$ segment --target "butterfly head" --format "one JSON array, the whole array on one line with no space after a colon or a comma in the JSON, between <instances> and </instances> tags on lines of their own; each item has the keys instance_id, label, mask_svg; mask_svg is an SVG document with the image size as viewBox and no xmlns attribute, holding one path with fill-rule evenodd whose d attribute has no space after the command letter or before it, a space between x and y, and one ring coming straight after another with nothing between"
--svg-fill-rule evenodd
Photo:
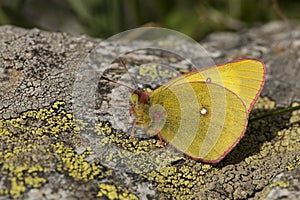
<instances>
[{"instance_id":1,"label":"butterfly head","mask_svg":"<svg viewBox=\"0 0 300 200\"><path fill-rule=\"evenodd\" d=\"M139 104L149 104L149 98L151 91L147 89L137 89L132 93L131 98L131 102L136 105Z\"/></svg>"}]
</instances>

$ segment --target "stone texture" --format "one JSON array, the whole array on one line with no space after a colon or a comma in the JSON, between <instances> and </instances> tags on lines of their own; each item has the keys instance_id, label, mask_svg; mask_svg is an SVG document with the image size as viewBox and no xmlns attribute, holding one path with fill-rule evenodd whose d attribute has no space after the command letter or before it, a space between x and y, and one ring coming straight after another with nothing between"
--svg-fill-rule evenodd
<instances>
[{"instance_id":1,"label":"stone texture","mask_svg":"<svg viewBox=\"0 0 300 200\"><path fill-rule=\"evenodd\" d=\"M114 84L99 81L100 75L93 72L104 73L107 77L120 78L123 71L111 60L117 59L118 52L125 52L137 47L144 47L147 41L136 41L128 43L109 41L104 42L84 36L74 36L63 33L51 33L36 29L28 30L10 26L2 26L0 30L0 139L1 143L0 166L0 199L22 198L27 199L138 199L193 199L268 199L281 198L288 199L299 198L299 161L300 143L299 112L295 111L290 114L250 122L245 136L233 151L221 162L214 165L204 164L181 155L169 148L150 157L144 153L160 147L159 138L141 139L137 137L131 140L121 132L121 120L113 120L108 114L115 113L115 119L124 119L124 113L111 110L111 99L115 98L117 104L121 94L117 92ZM213 33L200 43L210 54L217 64L244 57L260 59L266 63L267 71L266 83L262 95L255 106L252 116L259 115L281 106L287 107L300 98L299 67L300 27L292 25L288 26L282 22L275 22L236 33ZM161 41L161 47L169 47L185 53L180 58L165 52L146 50L136 50L126 55L129 65L148 63L156 60L168 64L178 71L191 70L190 65L183 57L187 54L192 61L201 64L202 55L198 52L195 44L170 39ZM79 119L84 120L90 103L89 98L91 94L96 101L91 120L97 124L89 127L84 121L75 121ZM84 66L96 66L97 70L86 72ZM158 85L165 80L155 78L162 75L153 75ZM123 106L125 114L129 107ZM145 74L150 77L149 72Z\"/></svg>"}]
</instances>

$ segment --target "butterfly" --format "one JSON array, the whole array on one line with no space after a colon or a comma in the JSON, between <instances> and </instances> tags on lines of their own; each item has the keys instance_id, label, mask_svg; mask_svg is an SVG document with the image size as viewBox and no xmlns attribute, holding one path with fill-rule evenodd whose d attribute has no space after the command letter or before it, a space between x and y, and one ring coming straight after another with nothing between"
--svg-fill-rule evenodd
<instances>
[{"instance_id":1,"label":"butterfly","mask_svg":"<svg viewBox=\"0 0 300 200\"><path fill-rule=\"evenodd\" d=\"M180 75L163 84L156 89L152 91L141 89L132 89L131 100L133 104L130 110L134 113L136 119L133 126L137 125L144 129L150 135L158 134L159 138L167 142L192 159L198 160L209 163L216 163L222 160L239 142L245 133L248 121L249 115L263 87L265 80L266 71L264 63L258 60L252 59L242 59L215 66L200 69ZM126 68L124 61L120 60L121 64Z\"/></svg>"}]
</instances>

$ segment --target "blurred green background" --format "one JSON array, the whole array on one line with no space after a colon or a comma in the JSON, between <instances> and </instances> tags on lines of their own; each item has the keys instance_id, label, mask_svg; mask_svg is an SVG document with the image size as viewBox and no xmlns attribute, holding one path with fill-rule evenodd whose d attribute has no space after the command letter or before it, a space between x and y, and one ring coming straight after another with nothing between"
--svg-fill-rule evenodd
<instances>
[{"instance_id":1,"label":"blurred green background","mask_svg":"<svg viewBox=\"0 0 300 200\"><path fill-rule=\"evenodd\" d=\"M290 20L300 22L300 0L191 0L187 1L183 0L0 0L0 25L9 24L30 28L35 27L51 31L63 31L77 34L82 33L95 37L106 38L122 31L143 26L158 26L173 29L184 33L192 37L197 40L199 40L209 33L215 31L230 30L234 31L259 24L274 20L282 20L286 17ZM282 12L285 16L280 16Z\"/></svg>"}]
</instances>

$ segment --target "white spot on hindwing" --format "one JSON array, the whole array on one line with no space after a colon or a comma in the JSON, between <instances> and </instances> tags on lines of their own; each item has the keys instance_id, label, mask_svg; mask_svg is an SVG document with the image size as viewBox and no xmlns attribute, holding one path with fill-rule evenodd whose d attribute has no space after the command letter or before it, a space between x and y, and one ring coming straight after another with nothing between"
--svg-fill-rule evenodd
<instances>
[{"instance_id":1,"label":"white spot on hindwing","mask_svg":"<svg viewBox=\"0 0 300 200\"><path fill-rule=\"evenodd\" d=\"M202 115L206 115L208 112L208 110L204 107L203 106L200 110L200 114Z\"/></svg>"}]
</instances>

